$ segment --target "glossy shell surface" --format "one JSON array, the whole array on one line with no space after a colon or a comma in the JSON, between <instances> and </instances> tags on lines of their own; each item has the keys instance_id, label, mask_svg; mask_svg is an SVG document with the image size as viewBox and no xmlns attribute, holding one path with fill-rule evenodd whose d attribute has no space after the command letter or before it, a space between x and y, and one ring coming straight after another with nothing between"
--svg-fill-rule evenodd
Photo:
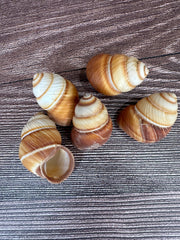
<instances>
[{"instance_id":1,"label":"glossy shell surface","mask_svg":"<svg viewBox=\"0 0 180 240\"><path fill-rule=\"evenodd\" d=\"M169 127L173 125L177 118L177 108L178 108L176 95L173 93L161 92L163 93L155 93L138 101L135 107L136 112L145 120L150 123L156 126L161 127Z\"/></svg>"},{"instance_id":2,"label":"glossy shell surface","mask_svg":"<svg viewBox=\"0 0 180 240\"><path fill-rule=\"evenodd\" d=\"M147 143L151 143L159 141L167 135L171 129L171 127L165 128L161 128L151 124L152 123L149 123L140 117L135 110L135 106L134 105L130 105L120 112L120 113L118 117L118 123L119 127L123 130L131 137L140 142Z\"/></svg>"},{"instance_id":3,"label":"glossy shell surface","mask_svg":"<svg viewBox=\"0 0 180 240\"><path fill-rule=\"evenodd\" d=\"M123 92L127 92L131 90L141 83L145 78L148 75L149 71L145 64L134 57L129 57L125 55L120 54L116 54L112 56L108 54L100 54L95 56L88 62L86 71L87 77L92 86L99 92L110 96L117 95Z\"/></svg>"},{"instance_id":4,"label":"glossy shell surface","mask_svg":"<svg viewBox=\"0 0 180 240\"><path fill-rule=\"evenodd\" d=\"M107 109L103 103L97 98L90 94L86 94L85 96L81 98L78 104L76 105L75 112L73 119L73 128L71 136L72 136L72 140L75 146L78 148L83 150L97 148L106 142L109 138L111 134L112 130L112 122L110 117L109 117Z\"/></svg>"},{"instance_id":5,"label":"glossy shell surface","mask_svg":"<svg viewBox=\"0 0 180 240\"><path fill-rule=\"evenodd\" d=\"M61 145L61 136L56 127L55 123L51 120L50 120L48 116L42 113L38 113L30 119L24 127L21 134L21 141L19 149L19 157L22 163L28 170L37 175L43 178L46 178L49 182L54 183L60 183L65 179L72 173L74 166L74 158L72 154L68 149Z\"/></svg>"},{"instance_id":6,"label":"glossy shell surface","mask_svg":"<svg viewBox=\"0 0 180 240\"><path fill-rule=\"evenodd\" d=\"M149 143L158 141L165 137L169 132L177 117L177 98L175 94L171 93L167 93L163 92L164 93L156 93L142 99L138 101L136 105L131 105L122 110L119 115L117 120L119 127L123 130L130 136L136 140L140 142Z\"/></svg>"},{"instance_id":7,"label":"glossy shell surface","mask_svg":"<svg viewBox=\"0 0 180 240\"><path fill-rule=\"evenodd\" d=\"M34 75L33 82L33 92L40 107L47 111L50 118L54 120L58 125L66 126L70 125L73 116L75 105L77 104L78 100L78 93L75 87L72 83L61 76L57 74L43 72L45 73L38 73Z\"/></svg>"}]
</instances>

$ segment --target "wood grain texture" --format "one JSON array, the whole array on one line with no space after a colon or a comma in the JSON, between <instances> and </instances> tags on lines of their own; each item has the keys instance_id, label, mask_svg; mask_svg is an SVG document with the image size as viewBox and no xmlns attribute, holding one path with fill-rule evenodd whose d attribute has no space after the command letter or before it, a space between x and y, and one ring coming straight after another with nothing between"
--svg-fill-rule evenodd
<instances>
[{"instance_id":1,"label":"wood grain texture","mask_svg":"<svg viewBox=\"0 0 180 240\"><path fill-rule=\"evenodd\" d=\"M1 0L0 9L0 190L0 240L45 239L124 239L173 240L180 239L180 170L179 129L180 119L179 114L177 120L168 136L158 143L148 145L139 143L129 137L118 128L116 121L119 111L130 104L134 104L137 100L154 92L165 91L175 92L179 99L180 93L179 72L180 56L179 41L180 37L179 24L180 1L162 0L91 1L87 0L59 1L55 0L35 1L9 1ZM62 143L73 152L76 163L75 169L72 175L60 185L53 185L27 171L21 164L18 155L21 130L29 118L35 113L41 110L38 106L32 92L32 77L34 73L47 70L58 73L75 83L81 97L86 92L90 92L101 99L107 107L114 126L111 138L106 144L97 150L84 152L79 151L72 145L70 137L71 127L57 127L62 136ZM86 79L85 68L88 61L91 57L100 52L115 53L123 53L137 57L145 62L151 71L143 83L132 91L115 97L107 97L96 92Z\"/></svg>"},{"instance_id":2,"label":"wood grain texture","mask_svg":"<svg viewBox=\"0 0 180 240\"><path fill-rule=\"evenodd\" d=\"M71 128L59 127L62 137L62 143L68 147L73 152L76 162L76 168L72 175L63 184L56 186L52 186L47 182L38 178L24 168L21 164L18 158L18 149L21 130L29 118L40 109L37 104L32 92L32 79L28 80L4 84L1 85L0 94L3 101L0 105L1 107L1 127L0 146L3 157L0 174L2 189L1 193L3 199L50 199L55 196L59 196L63 197L70 196L93 196L97 194L113 194L134 192L151 192L174 191L180 191L180 168L179 161L180 157L179 146L180 137L178 128L180 121L179 117L168 136L158 143L148 145L139 143L129 137L118 128L116 121L117 115L119 111L129 104L133 104L139 99L147 95L157 91L170 91L175 93L179 96L180 92L179 83L179 72L177 72L176 57L165 57L145 60L150 69L149 77L138 87L129 93L125 93L115 97L107 97L98 93L91 87L86 78L83 71L65 72L64 76L75 84L81 96L86 92L90 92L101 99L108 109L109 113L112 118L114 127L112 135L108 142L100 148L94 151L82 152L77 150L71 143L70 134Z\"/></svg>"},{"instance_id":3,"label":"wood grain texture","mask_svg":"<svg viewBox=\"0 0 180 240\"><path fill-rule=\"evenodd\" d=\"M122 53L135 56L139 58L144 58L175 53L180 52L179 45L180 34L179 27L179 18L180 6L179 1L164 0L106 1L84 1L80 0L66 1L49 0L43 1L1 1L0 16L0 32L1 36L0 47L1 51L0 53L1 79L4 81L30 78L36 72L44 70L59 72L66 70L78 69L86 66L89 58L100 52L112 53Z\"/></svg>"},{"instance_id":4,"label":"wood grain texture","mask_svg":"<svg viewBox=\"0 0 180 240\"><path fill-rule=\"evenodd\" d=\"M0 232L1 240L11 239L15 240L19 239L23 240L52 239L99 239L148 240L160 240L165 239L178 240L180 237L180 211L179 207L180 201L180 193L171 192L160 194L136 194L101 196L90 198L84 197L70 198L65 200L57 199L34 201L22 201L6 202L4 205L0 204Z\"/></svg>"}]
</instances>

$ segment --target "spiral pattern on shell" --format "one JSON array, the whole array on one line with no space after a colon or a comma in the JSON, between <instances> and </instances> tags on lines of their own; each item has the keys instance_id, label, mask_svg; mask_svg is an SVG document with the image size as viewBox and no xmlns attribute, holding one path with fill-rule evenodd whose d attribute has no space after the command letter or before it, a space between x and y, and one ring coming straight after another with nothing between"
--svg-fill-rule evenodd
<instances>
[{"instance_id":1,"label":"spiral pattern on shell","mask_svg":"<svg viewBox=\"0 0 180 240\"><path fill-rule=\"evenodd\" d=\"M159 127L169 127L173 125L176 120L177 116L177 107L178 109L177 102L177 98L175 94L173 93L169 93L163 92L161 93L155 93L138 101L135 107L136 112L145 120L150 123Z\"/></svg>"},{"instance_id":2,"label":"spiral pattern on shell","mask_svg":"<svg viewBox=\"0 0 180 240\"><path fill-rule=\"evenodd\" d=\"M75 109L75 113L73 117L73 127L71 135L73 143L77 148L82 150L91 149L97 148L106 142L109 138L111 134L112 130L112 123L111 119L108 114L107 109L103 103L97 98L90 94L86 94L85 96L80 99L79 103L76 105Z\"/></svg>"},{"instance_id":3,"label":"spiral pattern on shell","mask_svg":"<svg viewBox=\"0 0 180 240\"><path fill-rule=\"evenodd\" d=\"M145 64L134 57L129 57L125 55L120 54L116 54L112 56L107 54L100 54L95 56L88 62L86 71L87 77L92 86L99 92L109 96L117 95L123 92L127 92L131 90L141 83L145 78L148 75L149 71Z\"/></svg>"},{"instance_id":4,"label":"spiral pattern on shell","mask_svg":"<svg viewBox=\"0 0 180 240\"><path fill-rule=\"evenodd\" d=\"M28 170L37 175L43 178L46 178L49 182L54 183L59 183L66 179L72 172L74 167L74 158L71 152L65 147L61 145L61 136L56 127L55 123L51 120L50 120L48 116L42 113L38 113L31 118L24 127L21 134L21 142L19 148L19 157L22 163Z\"/></svg>"},{"instance_id":5,"label":"spiral pattern on shell","mask_svg":"<svg viewBox=\"0 0 180 240\"><path fill-rule=\"evenodd\" d=\"M66 126L70 125L73 115L75 106L78 101L78 93L74 85L69 81L65 79L61 76L57 74L52 73L48 73L44 72L46 73L38 73L34 75L33 82L33 92L40 107L47 111L50 118L55 121L58 125Z\"/></svg>"},{"instance_id":6,"label":"spiral pattern on shell","mask_svg":"<svg viewBox=\"0 0 180 240\"><path fill-rule=\"evenodd\" d=\"M121 111L118 117L118 123L119 127L127 133L131 137L138 141L147 143L156 142L162 139L168 134L177 118L177 109L178 107L177 102L177 98L175 94L171 93L161 92L163 93L155 93L138 101L136 105L131 105L127 107Z\"/></svg>"}]
</instances>

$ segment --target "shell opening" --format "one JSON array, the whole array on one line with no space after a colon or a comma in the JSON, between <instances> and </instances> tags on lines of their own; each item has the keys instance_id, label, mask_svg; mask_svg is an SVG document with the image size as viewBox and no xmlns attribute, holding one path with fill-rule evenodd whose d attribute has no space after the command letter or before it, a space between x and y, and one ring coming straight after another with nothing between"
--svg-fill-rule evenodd
<instances>
[{"instance_id":1,"label":"shell opening","mask_svg":"<svg viewBox=\"0 0 180 240\"><path fill-rule=\"evenodd\" d=\"M74 159L72 154L67 148L60 146L62 147L59 147L53 156L42 165L42 172L43 174L47 179L49 181L52 183L59 183L66 179L72 172L74 167Z\"/></svg>"}]
</instances>

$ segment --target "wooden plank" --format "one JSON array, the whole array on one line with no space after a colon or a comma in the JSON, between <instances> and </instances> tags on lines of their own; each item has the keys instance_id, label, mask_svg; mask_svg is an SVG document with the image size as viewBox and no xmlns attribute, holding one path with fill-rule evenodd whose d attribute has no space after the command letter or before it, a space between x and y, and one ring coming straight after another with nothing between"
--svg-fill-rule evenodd
<instances>
[{"instance_id":1,"label":"wooden plank","mask_svg":"<svg viewBox=\"0 0 180 240\"><path fill-rule=\"evenodd\" d=\"M139 99L156 91L171 91L180 96L179 73L179 38L180 34L179 23L180 1L161 0L91 1L76 0L70 1L51 0L39 1L8 1L2 0L0 7L0 136L0 240L36 239L96 239L173 240L180 239L180 173L179 128L180 120L179 116L169 135L159 143L147 145L136 142L119 129L116 122L118 112L129 104L133 104ZM71 127L57 127L61 133L63 142L74 154L76 162L75 170L69 178L60 185L53 185L27 171L21 164L18 155L21 129L30 117L35 113L40 110L32 93L32 77L34 73L45 70L59 73L75 84L81 96L86 92L90 92L101 99L106 106L113 121L113 133L107 144L96 150L85 152L78 151L72 144L70 137ZM143 60L149 67L150 73L144 83L132 91L115 97L106 97L96 92L87 81L85 74L85 68L89 58L100 52L115 53L122 53L135 56Z\"/></svg>"},{"instance_id":2,"label":"wooden plank","mask_svg":"<svg viewBox=\"0 0 180 240\"><path fill-rule=\"evenodd\" d=\"M180 168L179 161L180 157L179 146L179 128L180 120L179 116L169 135L161 141L155 144L148 145L139 143L129 137L119 129L116 123L116 118L119 111L126 106L130 104L134 104L138 99L157 91L170 91L175 93L179 96L180 92L179 83L179 74L177 66L178 62L178 56L179 55L145 60L150 69L149 77L139 86L129 93L125 93L115 97L107 97L95 92L86 79L83 71L64 72L63 75L75 84L81 96L86 92L90 92L101 99L105 103L112 118L114 127L112 135L107 144L94 151L82 152L73 147L70 137L71 127L60 127L58 128L62 135L63 142L74 154L76 161L76 167L72 175L64 182L60 185L52 185L29 172L22 166L18 157L18 151L21 129L30 117L35 113L40 110L33 95L32 90L31 80L27 80L1 84L0 92L1 100L0 109L1 115L0 138L1 166L0 176L1 184L1 201L13 200L48 199L81 196L110 195L124 193L132 193L174 191L180 191Z\"/></svg>"},{"instance_id":3,"label":"wooden plank","mask_svg":"<svg viewBox=\"0 0 180 240\"><path fill-rule=\"evenodd\" d=\"M121 1L85 1L81 0L69 1L30 1L1 1L0 14L0 67L1 65L0 77L1 81L14 81L20 79L24 79L31 78L34 72L47 70L56 72L84 68L91 57L99 52L118 53L122 53L135 56L139 58L143 58L155 56L173 54L179 52L179 14L180 6L179 1L159 0L129 1L131 0Z\"/></svg>"},{"instance_id":4,"label":"wooden plank","mask_svg":"<svg viewBox=\"0 0 180 240\"><path fill-rule=\"evenodd\" d=\"M180 193L170 192L169 193L147 194L134 194L106 196L103 195L91 198L84 197L68 198L63 201L59 195L59 199L52 198L50 201L44 200L37 201L33 200L29 201L8 201L0 204L0 232L1 240L14 239L31 240L44 239L76 239L80 240L85 239L102 239L145 240L178 240L180 237Z\"/></svg>"}]
</instances>

